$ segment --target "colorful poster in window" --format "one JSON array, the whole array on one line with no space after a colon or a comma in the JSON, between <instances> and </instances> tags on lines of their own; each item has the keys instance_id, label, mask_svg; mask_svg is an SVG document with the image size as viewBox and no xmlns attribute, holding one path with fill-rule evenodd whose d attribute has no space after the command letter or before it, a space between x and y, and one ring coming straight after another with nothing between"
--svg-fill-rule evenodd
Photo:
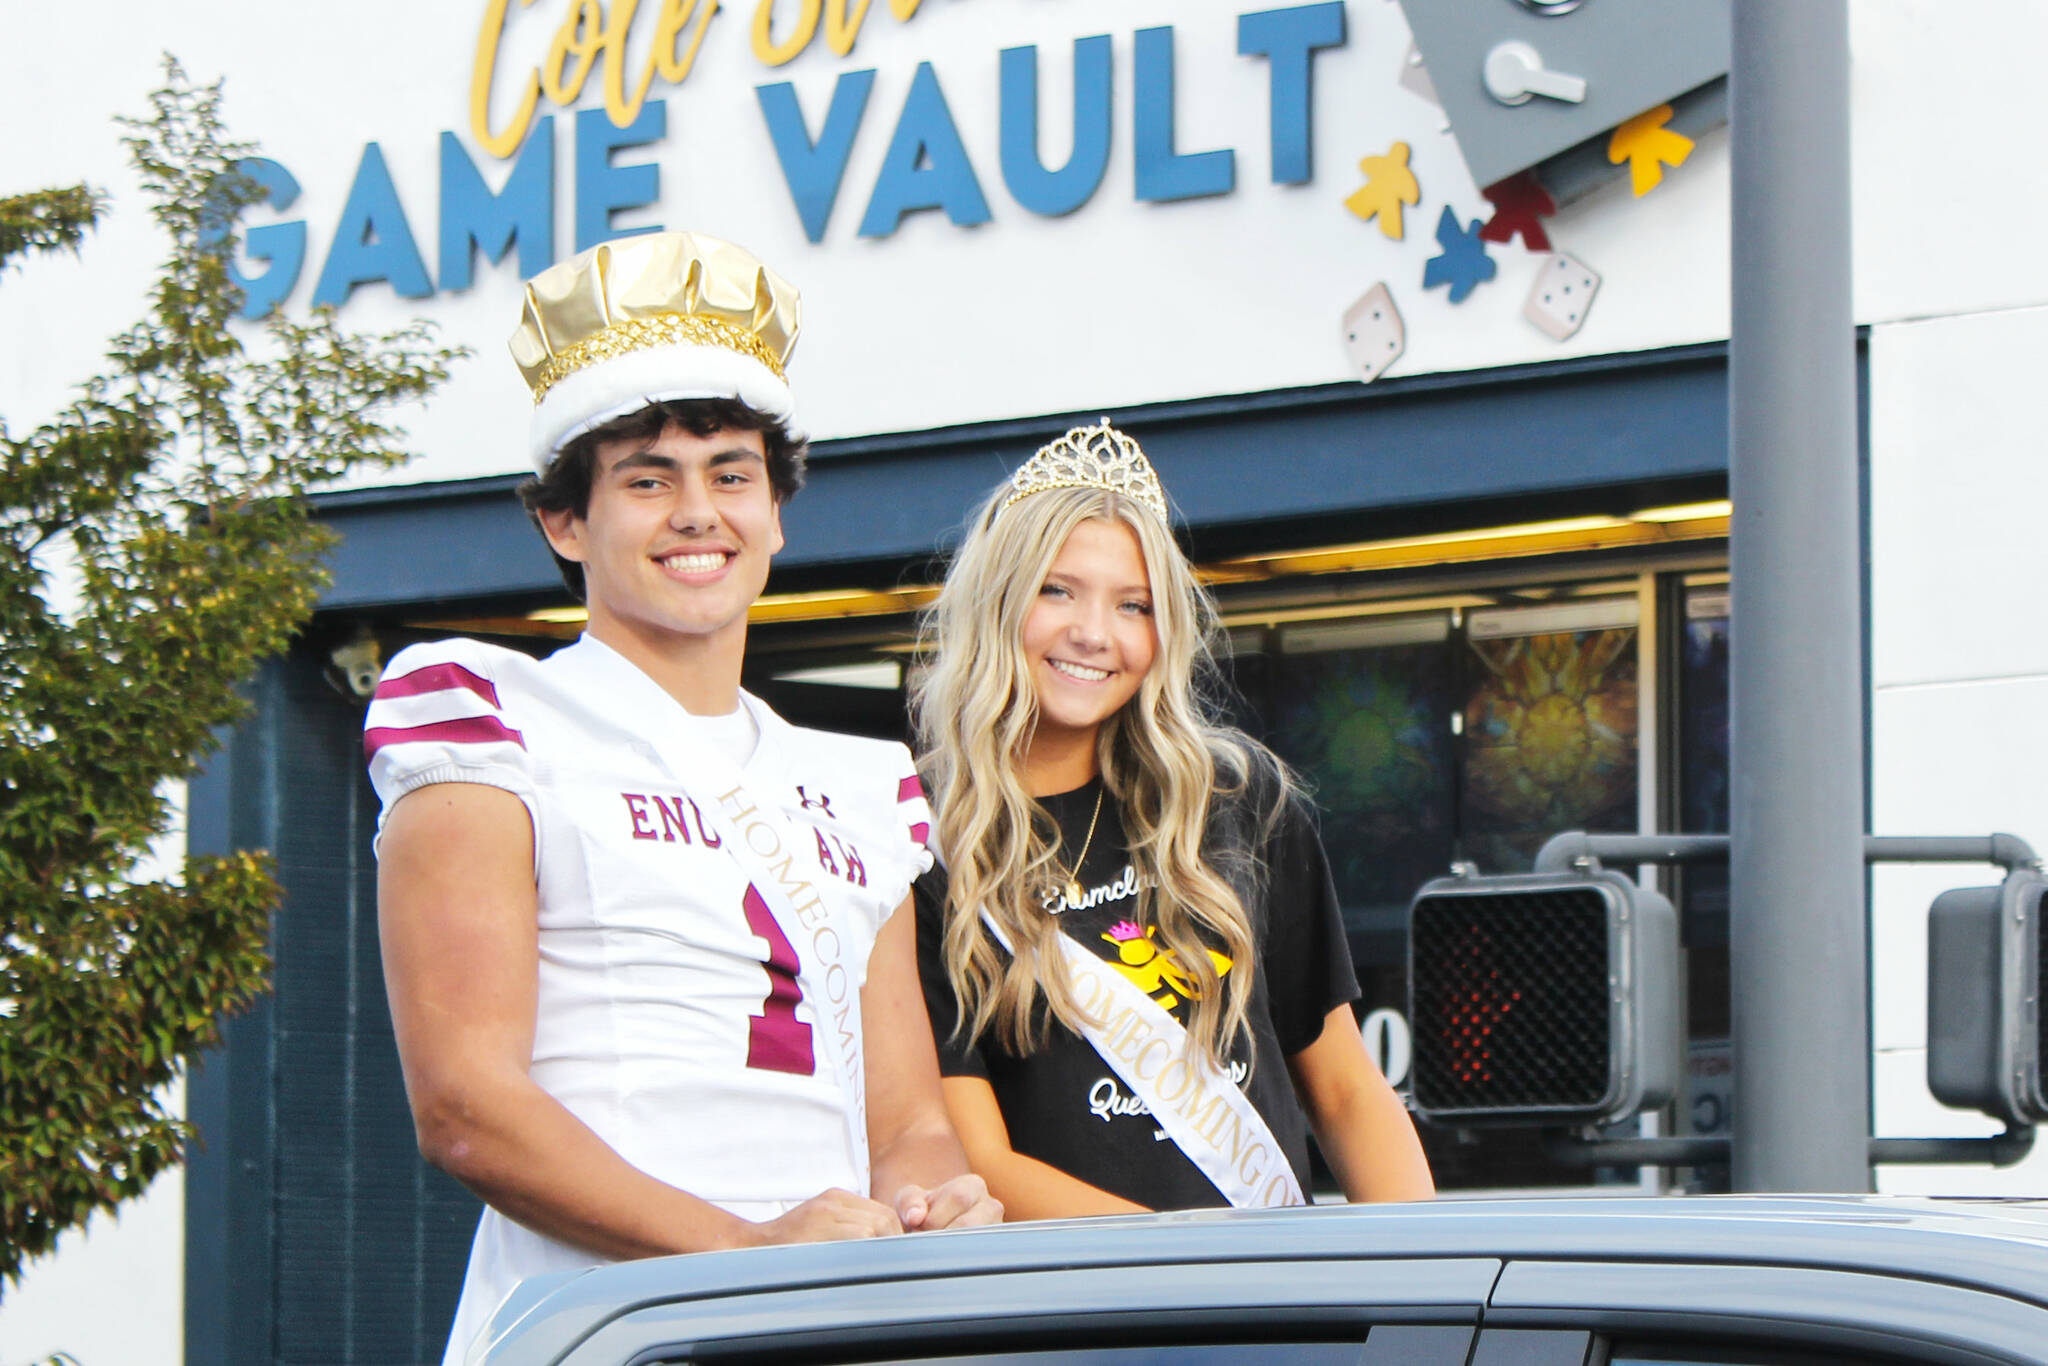
<instances>
[{"instance_id":1,"label":"colorful poster in window","mask_svg":"<svg viewBox=\"0 0 2048 1366\"><path fill-rule=\"evenodd\" d=\"M1286 654L1275 660L1271 688L1274 748L1309 779L1341 902L1353 916L1368 910L1402 913L1420 884L1447 872L1452 857L1453 739L1451 732L1453 646L1443 638L1433 642Z\"/></svg>"},{"instance_id":2,"label":"colorful poster in window","mask_svg":"<svg viewBox=\"0 0 2048 1366\"><path fill-rule=\"evenodd\" d=\"M1638 826L1638 672L1634 626L1481 637L1476 629L1468 636L1469 662L1476 666L1465 703L1461 799L1462 852L1488 874L1526 870L1546 838L1565 830L1634 831Z\"/></svg>"}]
</instances>

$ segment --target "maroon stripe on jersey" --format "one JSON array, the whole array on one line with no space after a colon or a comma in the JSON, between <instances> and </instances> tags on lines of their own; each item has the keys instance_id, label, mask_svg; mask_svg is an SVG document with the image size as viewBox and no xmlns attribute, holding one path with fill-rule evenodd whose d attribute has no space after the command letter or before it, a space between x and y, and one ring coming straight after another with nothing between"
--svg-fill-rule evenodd
<instances>
[{"instance_id":1,"label":"maroon stripe on jersey","mask_svg":"<svg viewBox=\"0 0 2048 1366\"><path fill-rule=\"evenodd\" d=\"M457 743L491 743L509 741L524 749L523 735L491 717L472 717L448 720L410 727L380 727L367 729L364 734L364 750L366 763L385 745L417 742L442 741Z\"/></svg>"},{"instance_id":2,"label":"maroon stripe on jersey","mask_svg":"<svg viewBox=\"0 0 2048 1366\"><path fill-rule=\"evenodd\" d=\"M911 837L918 846L928 846L929 826L926 822L914 823L910 828Z\"/></svg>"},{"instance_id":3,"label":"maroon stripe on jersey","mask_svg":"<svg viewBox=\"0 0 2048 1366\"><path fill-rule=\"evenodd\" d=\"M456 663L444 662L423 666L405 675L382 680L376 689L375 698L382 700L456 689L466 689L485 699L495 708L501 705L493 682Z\"/></svg>"},{"instance_id":4,"label":"maroon stripe on jersey","mask_svg":"<svg viewBox=\"0 0 2048 1366\"><path fill-rule=\"evenodd\" d=\"M924 798L925 794L919 777L914 774L902 779L899 784L898 803L911 800Z\"/></svg>"}]
</instances>

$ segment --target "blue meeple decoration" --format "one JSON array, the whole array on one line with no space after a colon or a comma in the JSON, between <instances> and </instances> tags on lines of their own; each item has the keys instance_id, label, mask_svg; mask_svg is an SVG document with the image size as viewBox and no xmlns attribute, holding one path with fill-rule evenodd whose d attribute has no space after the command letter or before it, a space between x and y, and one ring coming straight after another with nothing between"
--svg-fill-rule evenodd
<instances>
[{"instance_id":1,"label":"blue meeple decoration","mask_svg":"<svg viewBox=\"0 0 2048 1366\"><path fill-rule=\"evenodd\" d=\"M1443 252L1427 261L1423 282L1424 289L1443 284L1449 285L1449 301L1454 304L1462 302L1478 284L1493 279L1497 271L1497 264L1489 255L1480 237L1481 221L1475 218L1467 228L1461 228L1455 211L1447 204L1442 211L1435 236Z\"/></svg>"}]
</instances>

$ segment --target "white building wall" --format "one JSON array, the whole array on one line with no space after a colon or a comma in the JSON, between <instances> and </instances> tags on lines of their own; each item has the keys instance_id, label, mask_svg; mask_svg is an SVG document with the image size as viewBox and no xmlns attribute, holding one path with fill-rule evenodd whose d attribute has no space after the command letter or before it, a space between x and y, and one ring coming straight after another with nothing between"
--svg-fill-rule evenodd
<instances>
[{"instance_id":1,"label":"white building wall","mask_svg":"<svg viewBox=\"0 0 2048 1366\"><path fill-rule=\"evenodd\" d=\"M2038 371L2048 351L2048 260L2027 226L2048 211L2048 180L2001 130L2025 126L2030 53L2048 42L2048 8L2023 0L1860 0L1852 5L1856 286L1859 320L1870 324L1871 645L1871 799L1875 832L1899 834L2015 833L2048 851L2048 790L2034 777L2048 760L2048 635L2041 630L2041 584L2048 579L2048 545L2038 524L2048 485L2039 447L2048 405ZM1996 882L1990 866L1879 867L1872 920L1875 1131L1886 1136L1992 1134L1999 1126L1982 1116L1940 1107L1925 1086L1927 906L1942 889ZM1896 1166L1879 1170L1880 1189L1917 1192L2048 1193L2048 1151L2013 1168Z\"/></svg>"},{"instance_id":2,"label":"white building wall","mask_svg":"<svg viewBox=\"0 0 2048 1366\"><path fill-rule=\"evenodd\" d=\"M2034 55L2048 42L2048 7L2031 0L1850 0L1855 280L1858 321L1873 324L1978 312L2048 302L2048 259L2034 226L2048 210L2048 180L2025 142L2033 119Z\"/></svg>"},{"instance_id":3,"label":"white building wall","mask_svg":"<svg viewBox=\"0 0 2048 1366\"><path fill-rule=\"evenodd\" d=\"M2048 850L2048 788L2040 779L2048 760L2048 633L2042 630L2041 584L2048 581L2048 543L2038 524L2048 493L2040 434L2048 423L2048 397L2038 373L2048 350L2048 307L2037 306L1888 324L1873 329L1871 350L1872 542L1872 801L1876 831L1903 834L1979 834L2009 830ZM1998 870L1982 866L1879 869L1872 927L1878 1132L1897 1135L1994 1132L1990 1120L1937 1106L1925 1087L1927 907L1943 888L1995 883ZM2048 1191L2048 1151L2039 1151L2019 1168L1888 1168L1882 1176L1888 1190Z\"/></svg>"}]
</instances>

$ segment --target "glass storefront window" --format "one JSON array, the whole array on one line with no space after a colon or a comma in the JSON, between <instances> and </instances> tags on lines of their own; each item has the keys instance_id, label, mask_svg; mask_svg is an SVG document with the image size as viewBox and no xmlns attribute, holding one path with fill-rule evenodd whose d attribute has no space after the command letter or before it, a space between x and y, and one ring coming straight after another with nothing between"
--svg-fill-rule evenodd
<instances>
[{"instance_id":1,"label":"glass storefront window","mask_svg":"<svg viewBox=\"0 0 2048 1366\"><path fill-rule=\"evenodd\" d=\"M1684 1088L1676 1120L1680 1132L1726 1136L1731 1130L1732 1072L1729 954L1729 873L1725 865L1698 865L1672 875L1686 953L1688 1047ZM1689 584L1684 590L1675 709L1678 829L1691 833L1723 833L1729 830L1729 595L1725 583ZM1697 1172L1692 1183L1700 1188L1725 1188L1727 1173L1722 1169Z\"/></svg>"},{"instance_id":2,"label":"glass storefront window","mask_svg":"<svg viewBox=\"0 0 2048 1366\"><path fill-rule=\"evenodd\" d=\"M1267 742L1307 780L1320 815L1333 875L1358 957L1377 960L1398 949L1405 909L1417 886L1442 873L1456 856L1457 756L1451 715L1456 702L1457 651L1448 612L1409 618L1312 624L1280 630L1264 707Z\"/></svg>"},{"instance_id":3,"label":"glass storefront window","mask_svg":"<svg viewBox=\"0 0 2048 1366\"><path fill-rule=\"evenodd\" d=\"M1404 1012L1406 1004L1405 910L1418 887L1465 859L1489 873L1527 871L1544 840L1563 829L1632 831L1638 828L1641 733L1638 599L1629 592L1540 603L1298 622L1276 627L1259 643L1238 641L1235 674L1252 728L1302 774L1316 800L1368 1012ZM1425 1132L1440 1184L1447 1189L1586 1184L1588 1174L1549 1163L1528 1131L1463 1133Z\"/></svg>"}]
</instances>

